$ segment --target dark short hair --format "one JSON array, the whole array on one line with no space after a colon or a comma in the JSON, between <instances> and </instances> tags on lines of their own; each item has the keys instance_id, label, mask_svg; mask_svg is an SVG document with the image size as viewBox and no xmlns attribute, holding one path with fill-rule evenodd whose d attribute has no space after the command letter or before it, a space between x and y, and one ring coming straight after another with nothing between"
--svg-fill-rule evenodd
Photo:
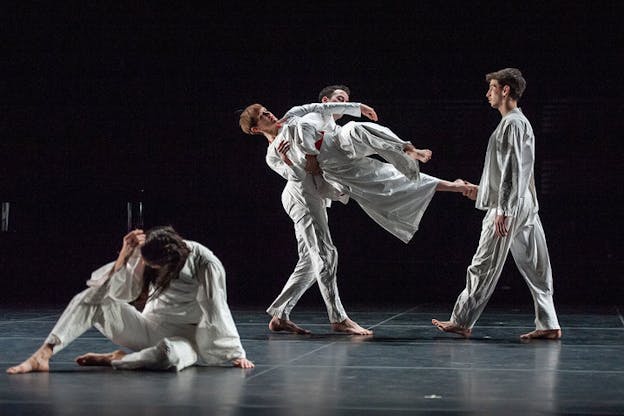
<instances>
[{"instance_id":1,"label":"dark short hair","mask_svg":"<svg viewBox=\"0 0 624 416\"><path fill-rule=\"evenodd\" d=\"M320 91L318 99L321 102L323 97L327 97L330 98L332 94L333 95L336 90L342 90L346 92L349 96L351 95L350 90L347 86L343 85L332 85L325 87Z\"/></svg>"},{"instance_id":2,"label":"dark short hair","mask_svg":"<svg viewBox=\"0 0 624 416\"><path fill-rule=\"evenodd\" d=\"M494 72L486 74L485 78L488 83L492 80L496 80L503 87L507 84L510 88L510 95L512 99L516 100L520 99L526 87L526 82L520 70L516 68L505 68Z\"/></svg>"}]
</instances>

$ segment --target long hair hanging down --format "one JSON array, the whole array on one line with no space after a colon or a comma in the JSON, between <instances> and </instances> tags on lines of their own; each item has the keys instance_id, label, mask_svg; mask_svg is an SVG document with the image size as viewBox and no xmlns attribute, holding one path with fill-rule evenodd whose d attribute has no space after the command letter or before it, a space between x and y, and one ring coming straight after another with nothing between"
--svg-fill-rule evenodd
<instances>
[{"instance_id":1,"label":"long hair hanging down","mask_svg":"<svg viewBox=\"0 0 624 416\"><path fill-rule=\"evenodd\" d=\"M148 230L146 234L146 240L143 246L141 246L141 254L144 259L151 264L161 266L157 269L146 265L144 275L144 286L153 285L154 290L149 297L151 299L156 297L161 293L168 288L172 280L178 278L179 274L185 263L190 253L190 250L181 237L171 226L159 226Z\"/></svg>"}]
</instances>

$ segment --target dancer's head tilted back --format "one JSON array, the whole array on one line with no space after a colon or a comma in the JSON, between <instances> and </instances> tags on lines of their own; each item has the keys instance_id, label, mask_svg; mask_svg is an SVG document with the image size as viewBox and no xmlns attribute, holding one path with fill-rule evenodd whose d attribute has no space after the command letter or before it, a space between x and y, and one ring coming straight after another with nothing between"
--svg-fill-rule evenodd
<instances>
[{"instance_id":1,"label":"dancer's head tilted back","mask_svg":"<svg viewBox=\"0 0 624 416\"><path fill-rule=\"evenodd\" d=\"M277 134L279 129L278 120L275 116L262 105L257 103L249 106L240 114L239 125L244 133L252 135L264 135L267 137L273 137Z\"/></svg>"},{"instance_id":2,"label":"dancer's head tilted back","mask_svg":"<svg viewBox=\"0 0 624 416\"><path fill-rule=\"evenodd\" d=\"M240 115L239 124L243 132L250 135L256 134L251 129L257 125L261 111L263 106L257 103L247 106Z\"/></svg>"}]
</instances>

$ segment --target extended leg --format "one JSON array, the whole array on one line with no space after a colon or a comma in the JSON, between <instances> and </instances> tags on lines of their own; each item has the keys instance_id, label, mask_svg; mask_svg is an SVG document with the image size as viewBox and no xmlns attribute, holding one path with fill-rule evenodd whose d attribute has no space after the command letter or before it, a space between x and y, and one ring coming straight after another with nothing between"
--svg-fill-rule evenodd
<instances>
[{"instance_id":1,"label":"extended leg","mask_svg":"<svg viewBox=\"0 0 624 416\"><path fill-rule=\"evenodd\" d=\"M25 373L35 371L49 371L49 359L57 353L92 326L96 327L106 336L117 344L136 350L154 344L161 338L154 332L136 309L127 304L118 302L106 297L93 296L96 291L106 290L106 287L86 289L75 296L66 308L42 346L29 358L19 365L6 370L10 374Z\"/></svg>"},{"instance_id":2,"label":"extended leg","mask_svg":"<svg viewBox=\"0 0 624 416\"><path fill-rule=\"evenodd\" d=\"M308 334L310 331L303 329L290 320L289 316L291 311L304 293L316 280L316 271L311 256L304 239L305 230L300 226L295 226L295 233L297 238L299 258L296 266L281 292L268 309L267 312L272 318L269 324L269 329L275 332L282 331L300 334Z\"/></svg>"},{"instance_id":3,"label":"extended leg","mask_svg":"<svg viewBox=\"0 0 624 416\"><path fill-rule=\"evenodd\" d=\"M466 282L466 288L462 291L457 300L450 321L444 321L432 320L432 324L442 331L455 333L465 336L470 335L472 328L481 314L493 292L502 270L511 244L511 237L502 238L495 235L493 223L496 211L491 209L486 215L482 224L482 230L478 248L467 271Z\"/></svg>"},{"instance_id":4,"label":"extended leg","mask_svg":"<svg viewBox=\"0 0 624 416\"><path fill-rule=\"evenodd\" d=\"M428 161L431 156L431 152L427 150L419 150L409 143L401 139L393 132L388 128L375 123L365 122L349 122L340 130L339 137L340 146L350 158L360 158L374 154L378 154L407 177L411 179L418 179L420 170L419 169L418 160L424 161Z\"/></svg>"}]
</instances>

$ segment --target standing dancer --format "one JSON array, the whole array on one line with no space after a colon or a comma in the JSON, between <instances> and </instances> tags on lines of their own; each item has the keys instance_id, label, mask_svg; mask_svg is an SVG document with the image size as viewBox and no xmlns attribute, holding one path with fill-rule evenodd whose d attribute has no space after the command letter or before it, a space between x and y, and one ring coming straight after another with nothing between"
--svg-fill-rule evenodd
<instances>
[{"instance_id":1,"label":"standing dancer","mask_svg":"<svg viewBox=\"0 0 624 416\"><path fill-rule=\"evenodd\" d=\"M326 196L335 198L339 196L321 176L306 173L303 169L295 167L286 154L288 149L284 144L276 150L267 152L266 163L276 172L286 179L287 183L282 193L282 205L293 221L297 242L299 258L294 270L281 292L266 311L272 317L268 327L273 331L285 331L300 334L307 334L311 332L300 327L290 320L290 313L305 291L317 282L326 307L331 326L334 331L357 335L371 335L372 331L363 328L349 318L340 300L337 282L337 268L338 254L331 238L326 209L330 203ZM331 86L323 89L320 94L320 102L345 102L349 100L349 89L344 86ZM319 114L309 113L308 121L317 125L319 129L335 130L337 126L333 117L323 117Z\"/></svg>"},{"instance_id":2,"label":"standing dancer","mask_svg":"<svg viewBox=\"0 0 624 416\"><path fill-rule=\"evenodd\" d=\"M468 337L491 296L497 283L509 251L512 255L531 292L534 301L536 330L522 335L521 339L560 339L562 334L554 307L552 274L544 232L538 213L538 203L534 180L535 140L531 124L518 107L518 101L525 90L526 82L519 69L507 68L485 75L489 86L486 96L491 106L500 112L502 119L489 139L482 176L478 189L467 194L472 199L476 200L476 208L487 211L484 219L478 248L467 271L466 287L458 297L450 320L444 322L433 319L432 323L441 330Z\"/></svg>"}]
</instances>

